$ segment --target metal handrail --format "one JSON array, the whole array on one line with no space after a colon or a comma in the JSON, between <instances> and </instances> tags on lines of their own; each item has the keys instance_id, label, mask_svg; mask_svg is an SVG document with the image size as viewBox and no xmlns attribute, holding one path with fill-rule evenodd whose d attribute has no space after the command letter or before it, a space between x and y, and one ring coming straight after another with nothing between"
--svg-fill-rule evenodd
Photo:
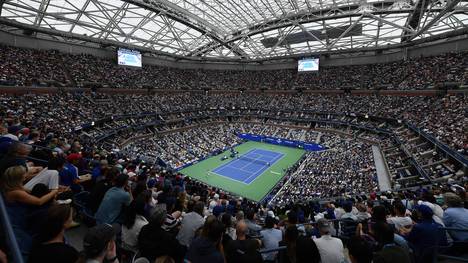
<instances>
[{"instance_id":1,"label":"metal handrail","mask_svg":"<svg viewBox=\"0 0 468 263\"><path fill-rule=\"evenodd\" d=\"M13 262L18 263L24 263L23 258L21 253L10 221L2 195L0 193L0 217L4 230L6 234L6 240L11 252L11 254L13 258Z\"/></svg>"}]
</instances>

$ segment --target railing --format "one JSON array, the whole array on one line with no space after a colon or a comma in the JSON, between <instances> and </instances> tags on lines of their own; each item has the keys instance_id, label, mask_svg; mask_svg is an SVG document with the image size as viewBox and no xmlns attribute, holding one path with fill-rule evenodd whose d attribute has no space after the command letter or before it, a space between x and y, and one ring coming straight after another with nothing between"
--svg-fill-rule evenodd
<instances>
[{"instance_id":1,"label":"railing","mask_svg":"<svg viewBox=\"0 0 468 263\"><path fill-rule=\"evenodd\" d=\"M2 195L0 195L0 217L5 235L6 235L6 242L8 246L10 254L13 260L12 262L18 263L22 263L24 262L12 227L6 208Z\"/></svg>"},{"instance_id":2,"label":"railing","mask_svg":"<svg viewBox=\"0 0 468 263\"><path fill-rule=\"evenodd\" d=\"M461 154L452 149L445 144L441 142L432 135L429 134L425 132L413 125L409 124L407 124L408 128L415 132L419 135L423 137L430 142L435 145L445 153L449 156L451 157L461 164L466 167L468 167L468 158L467 158Z\"/></svg>"}]
</instances>

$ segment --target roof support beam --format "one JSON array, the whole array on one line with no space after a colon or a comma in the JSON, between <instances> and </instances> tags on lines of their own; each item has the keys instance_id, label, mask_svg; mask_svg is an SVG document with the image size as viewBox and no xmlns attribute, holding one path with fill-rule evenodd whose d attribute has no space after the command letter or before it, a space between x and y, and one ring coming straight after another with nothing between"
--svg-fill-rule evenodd
<instances>
[{"instance_id":1,"label":"roof support beam","mask_svg":"<svg viewBox=\"0 0 468 263\"><path fill-rule=\"evenodd\" d=\"M296 14L271 21L267 21L251 27L245 32L238 32L234 33L223 42L230 43L238 40L245 36L251 36L276 29L290 26L294 24L303 24L313 22L321 22L326 30L325 21L351 17L357 17L363 14L356 11L334 13L329 15L326 10L321 10L314 13L308 13L304 15L300 15ZM378 10L366 13L375 15L386 14L392 14L409 13L413 11L413 9L408 8L399 10L395 9L390 9ZM211 42L199 48L192 53L200 54L204 54L211 51L213 49L219 47L219 44ZM325 42L329 43L328 35Z\"/></svg>"},{"instance_id":2,"label":"roof support beam","mask_svg":"<svg viewBox=\"0 0 468 263\"><path fill-rule=\"evenodd\" d=\"M81 10L75 6L68 0L65 0L76 9L77 9L79 13L71 27L69 31L71 33L75 27L75 26L77 23L81 18L88 6L91 0L86 0L86 1L83 6Z\"/></svg>"},{"instance_id":3,"label":"roof support beam","mask_svg":"<svg viewBox=\"0 0 468 263\"><path fill-rule=\"evenodd\" d=\"M185 25L193 29L198 31L204 35L206 35L211 38L216 42L219 43L219 46L223 46L229 49L233 49L230 43L225 43L220 37L216 35L213 31L215 31L213 27L206 28L206 21L202 20L202 21L191 14L186 12L182 14L177 12L179 8L175 8L172 3L170 8L162 6L160 2L167 2L163 0L157 0L150 1L155 4L148 4L149 1L133 0L121 0L134 5L135 5L153 12L157 12L169 18ZM237 48L232 51L238 56L241 57L248 57L246 53L239 48ZM190 15L190 18L197 20L195 21L188 21L186 15ZM161 5L154 5L159 3Z\"/></svg>"},{"instance_id":4,"label":"roof support beam","mask_svg":"<svg viewBox=\"0 0 468 263\"><path fill-rule=\"evenodd\" d=\"M3 6L6 0L0 0L0 16L2 14Z\"/></svg>"},{"instance_id":5,"label":"roof support beam","mask_svg":"<svg viewBox=\"0 0 468 263\"><path fill-rule=\"evenodd\" d=\"M36 18L34 22L34 25L40 25L47 9L49 5L50 1L51 0L42 0L41 4L40 4Z\"/></svg>"},{"instance_id":6,"label":"roof support beam","mask_svg":"<svg viewBox=\"0 0 468 263\"><path fill-rule=\"evenodd\" d=\"M251 63L260 63L269 61L293 59L303 56L310 55L310 53L298 53L293 55L289 55L277 57L265 57L258 51L260 55L258 59L241 60L238 58L222 58L224 59L211 58L189 57L158 51L152 48L147 48L130 44L109 40L102 40L87 36L40 27L29 25L5 18L0 17L0 25L4 25L7 29L9 27L34 31L50 36L58 36L67 39L73 39L85 42L86 43L94 43L111 46L122 47L130 49L135 49L152 54L155 56L170 58L183 61L201 61L224 62ZM468 34L468 28L467 27L429 37L423 39L419 39L406 43L401 43L382 46L375 48L362 48L328 51L318 52L315 54L348 54L366 52L371 52L379 50L386 50L398 48L403 48L444 39ZM252 43L251 47L255 47L255 43ZM250 38L246 39L251 42Z\"/></svg>"},{"instance_id":7,"label":"roof support beam","mask_svg":"<svg viewBox=\"0 0 468 263\"><path fill-rule=\"evenodd\" d=\"M410 41L417 37L425 32L442 18L443 18L445 14L453 10L454 8L461 0L451 0L445 8L441 11L430 21L417 31L416 33L409 37L407 41Z\"/></svg>"},{"instance_id":8,"label":"roof support beam","mask_svg":"<svg viewBox=\"0 0 468 263\"><path fill-rule=\"evenodd\" d=\"M418 0L416 3L414 10L408 17L406 21L405 26L411 28L415 30L418 30L423 16L426 11L428 6L429 6L430 0ZM402 34L401 42L406 42L411 34L408 34L408 32L403 31Z\"/></svg>"},{"instance_id":9,"label":"roof support beam","mask_svg":"<svg viewBox=\"0 0 468 263\"><path fill-rule=\"evenodd\" d=\"M126 33L122 31L120 27L120 22L124 17L127 10L128 4L129 3L123 3L121 7L112 17L103 9L101 12L109 19L109 24L108 22L105 28L109 31L105 34L105 36L103 32L100 37L104 36L104 38L108 38L110 34L109 32L114 31L112 30L117 29L121 32L125 34ZM100 6L101 9L103 7L98 4L99 3L95 3L96 6Z\"/></svg>"},{"instance_id":10,"label":"roof support beam","mask_svg":"<svg viewBox=\"0 0 468 263\"><path fill-rule=\"evenodd\" d=\"M151 21L153 19L159 15L159 13L155 13L149 12L133 29L129 32L125 38L124 42L128 41L129 37L130 36L134 34L134 33L140 29L145 25Z\"/></svg>"},{"instance_id":11,"label":"roof support beam","mask_svg":"<svg viewBox=\"0 0 468 263\"><path fill-rule=\"evenodd\" d=\"M179 45L180 46L187 52L189 52L190 51L178 33L174 28L172 23L167 18L163 17L163 20L166 26L174 37L174 38Z\"/></svg>"},{"instance_id":12,"label":"roof support beam","mask_svg":"<svg viewBox=\"0 0 468 263\"><path fill-rule=\"evenodd\" d=\"M127 11L126 6L128 6L128 3L124 3L112 17L110 15L106 10L98 1L94 0L92 1L95 5L101 12L109 21L105 27L105 29L108 31L106 32L103 31L99 37L100 38L105 37L103 38L107 38L114 29L116 29L123 34L125 34L126 33L120 28L119 23L121 20L125 15L126 9ZM120 16L119 22L115 20L119 17Z\"/></svg>"},{"instance_id":13,"label":"roof support beam","mask_svg":"<svg viewBox=\"0 0 468 263\"><path fill-rule=\"evenodd\" d=\"M329 45L327 47L328 51L329 50L338 42L344 37L361 21L364 16L365 15L361 15L358 19L345 30L338 38Z\"/></svg>"},{"instance_id":14,"label":"roof support beam","mask_svg":"<svg viewBox=\"0 0 468 263\"><path fill-rule=\"evenodd\" d=\"M417 32L413 29L407 27L401 26L388 20L378 16L374 15L370 13L364 13L364 16L372 18L379 21L380 22L390 25L396 28L403 29L401 30L406 31L410 33L414 33Z\"/></svg>"},{"instance_id":15,"label":"roof support beam","mask_svg":"<svg viewBox=\"0 0 468 263\"><path fill-rule=\"evenodd\" d=\"M325 43L316 36L310 32L301 24L297 24L297 26L299 26L305 34L309 35L310 36L316 40L317 41L321 43L322 45L327 46L327 44ZM307 43L309 42L308 40Z\"/></svg>"},{"instance_id":16,"label":"roof support beam","mask_svg":"<svg viewBox=\"0 0 468 263\"><path fill-rule=\"evenodd\" d=\"M111 46L120 47L131 49L140 50L144 52L148 52L156 54L161 56L172 57L177 57L177 55L169 54L162 52L156 51L153 49L143 47L130 44L123 43L119 41L110 40L104 39L99 39L92 37L79 34L72 33L54 30L37 26L29 25L21 23L5 18L0 17L0 24L28 30L52 36L56 36L61 37L67 39L74 39L84 41L90 43L94 43ZM180 56L182 58L186 58L181 56Z\"/></svg>"},{"instance_id":17,"label":"roof support beam","mask_svg":"<svg viewBox=\"0 0 468 263\"><path fill-rule=\"evenodd\" d=\"M281 44L285 39L296 27L297 26L293 26L286 31L285 33L286 29L283 31L281 36L277 41L273 47L272 47L268 53L268 55L272 53L277 47L277 46ZM288 45L287 43L286 45Z\"/></svg>"}]
</instances>

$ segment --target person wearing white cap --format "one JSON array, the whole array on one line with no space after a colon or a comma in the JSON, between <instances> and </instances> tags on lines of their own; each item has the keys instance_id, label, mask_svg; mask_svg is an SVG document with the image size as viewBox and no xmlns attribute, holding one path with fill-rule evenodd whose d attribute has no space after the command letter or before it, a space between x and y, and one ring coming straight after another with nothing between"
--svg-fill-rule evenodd
<instances>
[{"instance_id":1,"label":"person wearing white cap","mask_svg":"<svg viewBox=\"0 0 468 263\"><path fill-rule=\"evenodd\" d=\"M214 207L217 205L218 205L219 201L219 195L217 194L215 194L209 204L209 208L208 206L210 212L212 212Z\"/></svg>"},{"instance_id":2,"label":"person wearing white cap","mask_svg":"<svg viewBox=\"0 0 468 263\"><path fill-rule=\"evenodd\" d=\"M267 216L274 218L275 218L274 212L271 210L270 209L267 213Z\"/></svg>"},{"instance_id":3,"label":"person wearing white cap","mask_svg":"<svg viewBox=\"0 0 468 263\"><path fill-rule=\"evenodd\" d=\"M313 239L319 251L321 260L322 263L336 263L345 262L344 249L342 241L340 239L332 237L330 232L331 230L331 223L326 219L322 218L317 221L317 226L320 233L321 237L317 239Z\"/></svg>"}]
</instances>

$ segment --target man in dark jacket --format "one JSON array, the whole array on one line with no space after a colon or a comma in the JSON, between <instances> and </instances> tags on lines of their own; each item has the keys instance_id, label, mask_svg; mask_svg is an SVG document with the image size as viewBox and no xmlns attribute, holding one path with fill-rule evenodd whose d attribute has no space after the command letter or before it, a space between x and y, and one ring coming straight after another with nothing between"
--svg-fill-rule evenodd
<instances>
[{"instance_id":1,"label":"man in dark jacket","mask_svg":"<svg viewBox=\"0 0 468 263\"><path fill-rule=\"evenodd\" d=\"M150 262L154 262L155 258L166 255L171 257L177 262L183 262L184 252L184 248L180 245L175 236L167 232L162 229L162 225L164 224L166 217L166 211L162 209L157 209L152 215L150 219L149 224L145 225L141 230L138 237L138 247L140 252L143 257L147 258Z\"/></svg>"}]
</instances>

